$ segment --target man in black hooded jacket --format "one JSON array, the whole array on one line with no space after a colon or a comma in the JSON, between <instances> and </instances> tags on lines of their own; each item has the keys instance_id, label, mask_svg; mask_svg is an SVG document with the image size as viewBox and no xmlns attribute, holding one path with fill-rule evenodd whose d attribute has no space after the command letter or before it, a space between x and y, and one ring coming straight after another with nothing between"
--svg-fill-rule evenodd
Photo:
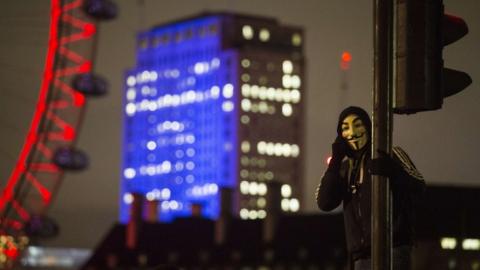
<instances>
[{"instance_id":1,"label":"man in black hooded jacket","mask_svg":"<svg viewBox=\"0 0 480 270\"><path fill-rule=\"evenodd\" d=\"M413 221L414 203L426 186L422 176L418 171L406 153L400 147L392 147L392 157L381 152L381 158L371 160L371 144L370 140L371 128L370 118L364 110L358 107L348 107L340 114L337 129L337 137L332 146L332 158L317 190L316 197L318 207L325 211L331 211L343 203L343 209L347 246L352 263L352 269L359 270L365 270L370 269L371 229L371 173L389 177L393 196L392 228L393 232L393 270L406 270L411 269L411 251L414 240Z\"/></svg>"}]
</instances>

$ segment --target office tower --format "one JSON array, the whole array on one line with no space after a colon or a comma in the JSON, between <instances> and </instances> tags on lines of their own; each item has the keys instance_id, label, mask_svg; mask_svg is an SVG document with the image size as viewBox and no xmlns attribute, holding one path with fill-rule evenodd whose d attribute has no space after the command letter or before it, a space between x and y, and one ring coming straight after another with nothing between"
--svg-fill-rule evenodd
<instances>
[{"instance_id":1,"label":"office tower","mask_svg":"<svg viewBox=\"0 0 480 270\"><path fill-rule=\"evenodd\" d=\"M158 202L158 209L151 207L159 220L168 221L176 217L188 216L199 209L202 216L215 219L220 214L220 191L224 188L234 188L233 203L235 211L242 219L264 218L268 214L265 208L269 182L281 183L282 210L295 212L299 210L302 187L303 145L303 114L304 84L303 33L301 28L281 25L275 19L227 13L207 13L154 27L137 35L137 64L125 73L123 157L120 218L124 222L128 220L130 206L135 194L142 194L147 202Z\"/></svg>"}]
</instances>

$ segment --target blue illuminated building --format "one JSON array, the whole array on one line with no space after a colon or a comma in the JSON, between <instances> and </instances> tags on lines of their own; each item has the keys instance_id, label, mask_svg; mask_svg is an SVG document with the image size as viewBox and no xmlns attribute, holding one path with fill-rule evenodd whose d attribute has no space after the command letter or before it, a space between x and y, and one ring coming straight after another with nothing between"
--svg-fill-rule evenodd
<instances>
[{"instance_id":1,"label":"blue illuminated building","mask_svg":"<svg viewBox=\"0 0 480 270\"><path fill-rule=\"evenodd\" d=\"M139 34L137 38L137 64L125 73L123 160L120 205L120 220L125 223L129 217L129 209L135 193L144 195L146 201L158 202L157 218L162 221L191 215L192 205L200 206L202 216L214 219L220 214L220 190L224 187L233 188L235 192L233 204L240 218L249 219L266 217L265 202L269 181L282 182L282 210L287 211L299 211L302 185L303 105L303 64L302 43L303 33L300 28L280 25L275 19L226 13L209 13L155 27Z\"/></svg>"}]
</instances>

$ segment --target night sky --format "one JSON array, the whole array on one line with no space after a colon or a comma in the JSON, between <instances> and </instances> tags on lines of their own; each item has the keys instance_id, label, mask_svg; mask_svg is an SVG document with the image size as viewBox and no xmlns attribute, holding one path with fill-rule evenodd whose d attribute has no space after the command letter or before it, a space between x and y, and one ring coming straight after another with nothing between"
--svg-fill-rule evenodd
<instances>
[{"instance_id":1,"label":"night sky","mask_svg":"<svg viewBox=\"0 0 480 270\"><path fill-rule=\"evenodd\" d=\"M246 0L242 1L198 0L194 1L178 0L118 0L120 16L115 20L101 25L95 70L110 80L111 87L109 95L102 98L89 100L87 114L81 132L78 146L89 154L92 164L87 172L67 174L49 213L61 225L62 231L59 237L43 244L67 247L93 247L117 218L121 153L123 72L135 64L135 35L137 31L204 11L233 11L276 18L283 24L290 24L303 27L305 31L306 79L303 83L306 93L302 96L306 101L306 148L305 179L303 211L315 211L314 190L326 166L325 161L330 153L330 146L336 135L335 129L338 113L347 105L358 105L372 112L373 58L373 36L372 1L332 1L304 0L295 2L284 0ZM480 70L479 66L480 21L478 0L445 1L445 11L465 18L471 32L461 40L444 49L445 66L467 71L474 81L466 90L445 100L442 110L394 117L394 145L403 146L424 176L428 185L443 185L480 186L480 180L478 175L480 142L478 137L480 110ZM0 4L0 72L0 184L4 185L14 165L32 116L42 75L48 35L49 15L49 0L26 1L2 0ZM353 54L349 71L341 71L339 64L343 51Z\"/></svg>"}]
</instances>

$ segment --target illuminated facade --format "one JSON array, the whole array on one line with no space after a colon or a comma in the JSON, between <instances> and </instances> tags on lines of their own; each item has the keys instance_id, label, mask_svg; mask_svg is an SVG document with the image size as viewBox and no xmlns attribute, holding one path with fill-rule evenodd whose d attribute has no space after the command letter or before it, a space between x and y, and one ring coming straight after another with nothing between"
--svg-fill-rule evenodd
<instances>
[{"instance_id":1,"label":"illuminated facade","mask_svg":"<svg viewBox=\"0 0 480 270\"><path fill-rule=\"evenodd\" d=\"M120 220L126 223L134 193L144 194L147 201L158 201L158 219L168 221L177 216L190 216L193 204L201 206L203 216L214 219L218 216L220 208L220 189L224 187L235 188L234 207L242 219L264 218L267 214L265 207L269 180L282 183L282 210L298 212L302 184L303 88L303 64L302 43L303 33L300 28L280 25L277 20L225 13L211 13L156 27L139 34L137 40L137 65L125 73L123 166L122 171Z\"/></svg>"}]
</instances>

